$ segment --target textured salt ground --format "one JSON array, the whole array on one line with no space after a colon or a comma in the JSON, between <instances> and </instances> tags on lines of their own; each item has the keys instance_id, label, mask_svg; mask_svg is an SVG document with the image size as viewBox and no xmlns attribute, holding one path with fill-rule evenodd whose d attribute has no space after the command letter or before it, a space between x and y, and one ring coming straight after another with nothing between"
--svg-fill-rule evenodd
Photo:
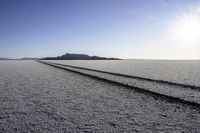
<instances>
[{"instance_id":1,"label":"textured salt ground","mask_svg":"<svg viewBox=\"0 0 200 133\"><path fill-rule=\"evenodd\" d=\"M50 62L60 63L63 64L82 67L87 68L105 71L135 76L148 78L153 79L168 81L178 83L192 85L199 86L200 88L200 81L199 83L200 77L200 60L51 60Z\"/></svg>"},{"instance_id":2,"label":"textured salt ground","mask_svg":"<svg viewBox=\"0 0 200 133\"><path fill-rule=\"evenodd\" d=\"M32 61L0 61L0 132L71 132L154 132L196 132L200 131L200 118L199 111L196 109L183 104L172 103L149 95L137 92L133 90L102 82L97 80L56 68Z\"/></svg>"},{"instance_id":3,"label":"textured salt ground","mask_svg":"<svg viewBox=\"0 0 200 133\"><path fill-rule=\"evenodd\" d=\"M50 65L56 66L59 68L63 68L67 70L71 70L77 72L79 72L83 74L87 74L92 76L97 77L118 83L140 88L140 90L148 90L157 94L163 94L163 95L181 99L183 101L188 101L192 104L194 102L198 104L200 104L200 93L199 88L193 89L192 88L169 84L163 83L158 83L150 81L148 81L140 79L131 78L117 75L106 73L83 69L76 68L69 66L64 65L54 64L47 62L46 63ZM40 63L44 63L46 62L42 62Z\"/></svg>"}]
</instances>

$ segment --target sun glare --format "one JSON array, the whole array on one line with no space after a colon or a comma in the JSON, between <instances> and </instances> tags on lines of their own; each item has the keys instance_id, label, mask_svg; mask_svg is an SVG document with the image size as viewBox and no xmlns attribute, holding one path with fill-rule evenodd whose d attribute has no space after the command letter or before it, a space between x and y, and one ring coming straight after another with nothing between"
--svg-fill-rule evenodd
<instances>
[{"instance_id":1,"label":"sun glare","mask_svg":"<svg viewBox=\"0 0 200 133\"><path fill-rule=\"evenodd\" d=\"M178 39L178 41L181 41L187 43L196 43L200 38L200 19L198 14L189 14L191 15L186 15L182 17L180 17L178 21L174 24L173 23L172 33L174 38Z\"/></svg>"}]
</instances>

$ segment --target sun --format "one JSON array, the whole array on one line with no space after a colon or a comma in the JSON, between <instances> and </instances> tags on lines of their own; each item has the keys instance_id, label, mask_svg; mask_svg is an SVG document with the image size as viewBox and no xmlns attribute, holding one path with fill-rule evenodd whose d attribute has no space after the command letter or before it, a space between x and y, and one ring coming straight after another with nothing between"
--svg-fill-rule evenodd
<instances>
[{"instance_id":1,"label":"sun","mask_svg":"<svg viewBox=\"0 0 200 133\"><path fill-rule=\"evenodd\" d=\"M197 42L200 38L200 18L198 14L189 14L191 15L187 15L180 17L179 18L177 22L173 24L172 29L172 31L173 37L179 41L187 43L193 43Z\"/></svg>"}]
</instances>

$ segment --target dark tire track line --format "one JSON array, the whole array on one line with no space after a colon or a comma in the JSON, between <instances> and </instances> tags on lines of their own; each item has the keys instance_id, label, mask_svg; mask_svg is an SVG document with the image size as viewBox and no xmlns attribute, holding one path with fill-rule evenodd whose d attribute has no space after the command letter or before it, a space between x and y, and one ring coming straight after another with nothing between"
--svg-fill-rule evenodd
<instances>
[{"instance_id":1,"label":"dark tire track line","mask_svg":"<svg viewBox=\"0 0 200 133\"><path fill-rule=\"evenodd\" d=\"M138 87L131 85L119 82L114 81L97 76L96 76L82 72L66 68L67 67L61 67L64 66L71 67L73 68L86 70L90 71L94 71L102 73L110 74L114 74L113 73L96 70L93 70L85 68L81 68L73 66L60 64L56 63L45 62L41 61L36 61L40 63L41 63L61 69L65 70L79 74L95 79L105 82L110 83L114 85L125 87L129 89L133 89L138 92L147 94L148 95L155 97L157 99L163 100L163 99L170 102L175 103L179 103L184 104L200 109L200 103L193 101L186 100L179 97L175 97L170 95L167 95L160 93L149 90L145 88ZM151 80L147 80L150 81L158 83L166 83L164 82L157 81L159 82L150 79ZM113 75L122 76L121 74L120 74L115 74ZM180 85L183 87L187 87L188 88L188 85L184 86ZM141 80L143 80L144 79L142 78L138 78ZM172 85L176 85L175 86L178 84L173 84L169 83ZM168 81L167 82L166 80L167 84L169 84ZM127 77L127 75L123 76L126 77ZM144 78L145 81L147 79L145 78ZM199 88L198 86L197 88ZM132 79L132 76L131 77Z\"/></svg>"},{"instance_id":2,"label":"dark tire track line","mask_svg":"<svg viewBox=\"0 0 200 133\"><path fill-rule=\"evenodd\" d=\"M91 71L103 73L107 74L111 74L113 75L125 77L130 78L141 80L149 81L159 83L166 84L170 85L183 87L186 88L196 89L200 91L200 87L198 86L186 84L177 83L169 81L161 80L153 79L142 77L135 76L122 74L110 72L93 69L80 67L69 65L56 63L48 62L44 62L47 63L58 65L70 67L79 69ZM37 61L40 62L42 61Z\"/></svg>"}]
</instances>

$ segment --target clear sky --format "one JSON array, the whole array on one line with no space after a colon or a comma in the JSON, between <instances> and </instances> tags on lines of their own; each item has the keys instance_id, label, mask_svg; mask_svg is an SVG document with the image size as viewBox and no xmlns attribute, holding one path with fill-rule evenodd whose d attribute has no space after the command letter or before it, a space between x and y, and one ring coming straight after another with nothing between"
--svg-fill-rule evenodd
<instances>
[{"instance_id":1,"label":"clear sky","mask_svg":"<svg viewBox=\"0 0 200 133\"><path fill-rule=\"evenodd\" d=\"M165 59L200 59L200 0L0 0L0 57L16 58L25 57L35 57L58 56L68 52L69 53L80 53L101 56L126 58Z\"/></svg>"}]
</instances>

